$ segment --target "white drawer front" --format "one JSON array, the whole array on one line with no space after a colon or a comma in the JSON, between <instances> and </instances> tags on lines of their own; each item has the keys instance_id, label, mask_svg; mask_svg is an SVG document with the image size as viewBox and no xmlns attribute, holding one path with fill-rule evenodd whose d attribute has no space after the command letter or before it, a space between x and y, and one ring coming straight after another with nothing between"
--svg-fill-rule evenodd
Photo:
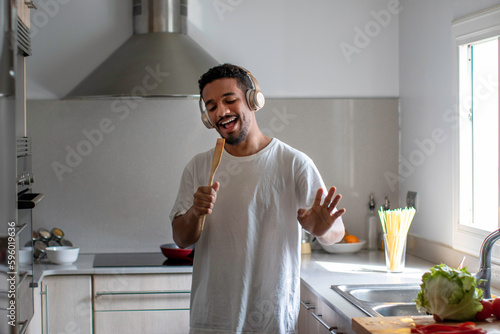
<instances>
[{"instance_id":1,"label":"white drawer front","mask_svg":"<svg viewBox=\"0 0 500 334\"><path fill-rule=\"evenodd\" d=\"M96 312L95 317L95 329L94 334L127 333L167 334L185 334L189 333L189 311L134 311L128 312Z\"/></svg>"}]
</instances>

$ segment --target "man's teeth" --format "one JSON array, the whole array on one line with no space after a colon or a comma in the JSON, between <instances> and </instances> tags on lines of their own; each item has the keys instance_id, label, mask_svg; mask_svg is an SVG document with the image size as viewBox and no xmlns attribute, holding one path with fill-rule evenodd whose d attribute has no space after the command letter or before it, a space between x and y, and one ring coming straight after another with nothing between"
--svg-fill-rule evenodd
<instances>
[{"instance_id":1,"label":"man's teeth","mask_svg":"<svg viewBox=\"0 0 500 334\"><path fill-rule=\"evenodd\" d=\"M235 118L230 118L232 119L229 119L221 123L224 125L235 120Z\"/></svg>"},{"instance_id":2,"label":"man's teeth","mask_svg":"<svg viewBox=\"0 0 500 334\"><path fill-rule=\"evenodd\" d=\"M224 121L221 122L221 125L224 127L228 124L236 120L236 118L231 118L229 119L228 119Z\"/></svg>"}]
</instances>

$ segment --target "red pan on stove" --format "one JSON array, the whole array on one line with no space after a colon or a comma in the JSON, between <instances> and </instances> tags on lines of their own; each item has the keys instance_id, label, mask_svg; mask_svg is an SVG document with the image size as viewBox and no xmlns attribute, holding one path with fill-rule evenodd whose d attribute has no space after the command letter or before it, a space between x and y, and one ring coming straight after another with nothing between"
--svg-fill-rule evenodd
<instances>
[{"instance_id":1,"label":"red pan on stove","mask_svg":"<svg viewBox=\"0 0 500 334\"><path fill-rule=\"evenodd\" d=\"M191 246L187 248L182 249L178 247L175 243L168 243L170 244L165 244L160 246L161 250L165 257L166 257L170 260L185 261L192 261L194 256L194 246Z\"/></svg>"}]
</instances>

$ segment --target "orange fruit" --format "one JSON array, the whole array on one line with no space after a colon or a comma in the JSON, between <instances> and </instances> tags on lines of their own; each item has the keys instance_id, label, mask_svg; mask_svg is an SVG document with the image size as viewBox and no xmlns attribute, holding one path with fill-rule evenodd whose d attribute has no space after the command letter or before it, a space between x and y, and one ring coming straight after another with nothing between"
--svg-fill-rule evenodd
<instances>
[{"instance_id":1,"label":"orange fruit","mask_svg":"<svg viewBox=\"0 0 500 334\"><path fill-rule=\"evenodd\" d=\"M346 243L358 243L359 241L359 239L354 235L348 235L344 237L346 238L344 239L348 242Z\"/></svg>"}]
</instances>

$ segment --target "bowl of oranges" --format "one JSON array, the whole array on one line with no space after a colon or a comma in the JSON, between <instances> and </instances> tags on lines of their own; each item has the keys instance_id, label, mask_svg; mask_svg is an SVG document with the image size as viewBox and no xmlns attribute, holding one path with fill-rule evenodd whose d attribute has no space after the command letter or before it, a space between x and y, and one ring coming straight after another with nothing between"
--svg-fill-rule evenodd
<instances>
[{"instance_id":1,"label":"bowl of oranges","mask_svg":"<svg viewBox=\"0 0 500 334\"><path fill-rule=\"evenodd\" d=\"M358 251L362 249L366 242L365 240L358 239L355 235L349 234L347 229L343 238L340 242L330 245L325 245L320 243L320 245L326 252L331 253L353 253Z\"/></svg>"}]
</instances>

